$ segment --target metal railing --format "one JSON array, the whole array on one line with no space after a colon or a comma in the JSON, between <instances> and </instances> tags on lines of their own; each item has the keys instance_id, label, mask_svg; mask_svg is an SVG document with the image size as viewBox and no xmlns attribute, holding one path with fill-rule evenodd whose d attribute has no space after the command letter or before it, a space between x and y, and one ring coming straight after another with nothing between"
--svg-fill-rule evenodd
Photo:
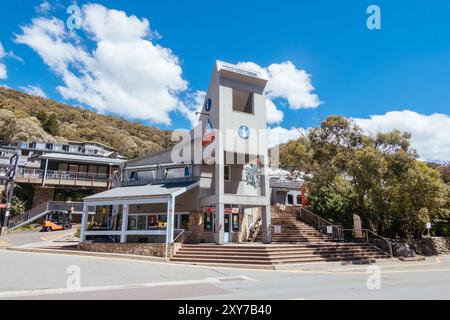
<instances>
[{"instance_id":1,"label":"metal railing","mask_svg":"<svg viewBox=\"0 0 450 320\"><path fill-rule=\"evenodd\" d=\"M271 188L284 188L291 189L300 190L301 186L302 186L302 182L297 181L287 180L271 179L269 182Z\"/></svg>"},{"instance_id":2,"label":"metal railing","mask_svg":"<svg viewBox=\"0 0 450 320\"><path fill-rule=\"evenodd\" d=\"M44 169L22 169L18 171L18 178L26 179L30 181L33 179L43 180L44 174L45 174L45 181L46 180L71 181L101 182L106 182L110 181L110 176L107 174L89 173L79 172L57 171L49 170L45 173Z\"/></svg>"},{"instance_id":3,"label":"metal railing","mask_svg":"<svg viewBox=\"0 0 450 320\"><path fill-rule=\"evenodd\" d=\"M9 222L9 229L13 230L21 226L25 223L30 223L38 219L43 215L49 212L54 211L66 211L73 210L72 213L83 213L83 203L75 202L48 202L37 206L29 210L23 214L18 216L13 217Z\"/></svg>"},{"instance_id":4,"label":"metal railing","mask_svg":"<svg viewBox=\"0 0 450 320\"><path fill-rule=\"evenodd\" d=\"M142 178L135 180L123 181L120 185L125 187L130 186L140 186L154 184L159 184L174 183L172 184L181 183L187 183L191 182L193 183L197 182L201 178L197 177L193 177L189 176L191 177L171 178L164 179L146 178Z\"/></svg>"},{"instance_id":5,"label":"metal railing","mask_svg":"<svg viewBox=\"0 0 450 320\"><path fill-rule=\"evenodd\" d=\"M380 251L388 255L392 258L394 257L392 242L388 239L383 237L368 229L345 229L326 220L304 208L300 208L300 219L306 222L316 228L320 232L331 240L340 241L363 242Z\"/></svg>"},{"instance_id":6,"label":"metal railing","mask_svg":"<svg viewBox=\"0 0 450 320\"><path fill-rule=\"evenodd\" d=\"M300 219L306 222L316 228L320 232L331 240L340 241L344 241L344 233L342 228L319 216L315 214L304 208L300 208Z\"/></svg>"}]
</instances>

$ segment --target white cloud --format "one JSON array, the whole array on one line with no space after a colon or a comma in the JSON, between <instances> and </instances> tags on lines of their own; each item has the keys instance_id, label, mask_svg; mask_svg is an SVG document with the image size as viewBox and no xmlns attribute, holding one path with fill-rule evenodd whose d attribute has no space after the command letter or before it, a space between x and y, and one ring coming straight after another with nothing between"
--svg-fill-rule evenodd
<instances>
[{"instance_id":1,"label":"white cloud","mask_svg":"<svg viewBox=\"0 0 450 320\"><path fill-rule=\"evenodd\" d=\"M282 122L284 118L284 114L281 110L277 109L276 105L269 99L266 99L266 100L267 120L268 124L278 124Z\"/></svg>"},{"instance_id":2,"label":"white cloud","mask_svg":"<svg viewBox=\"0 0 450 320\"><path fill-rule=\"evenodd\" d=\"M284 113L278 109L274 102L276 99L282 99L286 101L290 109L295 110L301 109L316 108L321 104L320 97L312 92L315 90L311 83L311 75L304 70L298 69L290 60L279 64L272 64L268 67L264 68L253 62L243 62L236 64L240 67L256 71L269 80L266 89L266 94L268 98L267 108L268 124L274 124L282 122L284 118Z\"/></svg>"},{"instance_id":3,"label":"white cloud","mask_svg":"<svg viewBox=\"0 0 450 320\"><path fill-rule=\"evenodd\" d=\"M43 98L47 98L47 97L44 91L38 86L29 85L24 87L20 87L18 88L27 93L31 95L38 96Z\"/></svg>"},{"instance_id":4,"label":"white cloud","mask_svg":"<svg viewBox=\"0 0 450 320\"><path fill-rule=\"evenodd\" d=\"M198 125L200 116L195 113L202 111L204 102L206 97L206 92L202 91L196 91L196 92L188 95L186 99L185 103L180 103L179 107L179 111L190 121L192 128L194 128Z\"/></svg>"},{"instance_id":5,"label":"white cloud","mask_svg":"<svg viewBox=\"0 0 450 320\"><path fill-rule=\"evenodd\" d=\"M81 29L76 32L85 32L86 39L78 37L76 33L67 30L63 21L55 18L34 18L31 24L22 27L22 34L16 36L16 42L27 45L36 51L50 68L61 77L64 84L56 88L63 97L87 105L100 112L108 112L168 125L171 124L169 113L180 108L181 100L178 95L187 89L187 83L182 77L182 70L177 57L168 49L154 43L150 37L152 33L149 21L132 16L128 16L122 11L108 9L100 5L90 4L82 7L83 21ZM88 51L89 45L95 49Z\"/></svg>"},{"instance_id":6,"label":"white cloud","mask_svg":"<svg viewBox=\"0 0 450 320\"><path fill-rule=\"evenodd\" d=\"M306 135L308 131L303 128L293 128L289 129L278 126L278 127L268 129L269 135L269 148L271 148L277 145L284 144L290 141L298 139L302 136Z\"/></svg>"},{"instance_id":7,"label":"white cloud","mask_svg":"<svg viewBox=\"0 0 450 320\"><path fill-rule=\"evenodd\" d=\"M3 47L2 43L0 41L0 79L5 80L3 79L7 79L7 72L6 65L2 63L3 59L6 55L6 54Z\"/></svg>"},{"instance_id":8,"label":"white cloud","mask_svg":"<svg viewBox=\"0 0 450 320\"><path fill-rule=\"evenodd\" d=\"M289 108L294 110L314 108L318 107L321 103L320 99L317 94L312 93L315 89L312 85L311 75L304 70L295 68L297 67L291 61L287 61L279 64L272 64L265 68L262 67L252 62L244 62L238 63L238 66L248 69L257 71L267 78L268 82L266 90L267 97L272 100L279 99L283 99L287 101Z\"/></svg>"},{"instance_id":9,"label":"white cloud","mask_svg":"<svg viewBox=\"0 0 450 320\"><path fill-rule=\"evenodd\" d=\"M35 8L36 12L41 14L45 14L49 12L52 8L52 5L47 1L43 1L40 5Z\"/></svg>"},{"instance_id":10,"label":"white cloud","mask_svg":"<svg viewBox=\"0 0 450 320\"><path fill-rule=\"evenodd\" d=\"M396 129L401 131L405 131L412 134L412 147L418 151L423 160L432 161L450 161L450 116L445 114L440 114L424 115L413 111L405 110L403 111L397 111L389 112L384 115L373 115L366 119L353 119L357 124L367 132L373 134L380 132L388 132Z\"/></svg>"}]
</instances>

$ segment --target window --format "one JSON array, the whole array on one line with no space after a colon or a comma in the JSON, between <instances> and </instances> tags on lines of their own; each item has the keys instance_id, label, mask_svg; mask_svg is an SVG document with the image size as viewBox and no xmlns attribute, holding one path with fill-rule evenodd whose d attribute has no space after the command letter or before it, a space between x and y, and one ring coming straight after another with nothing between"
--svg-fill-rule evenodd
<instances>
[{"instance_id":1,"label":"window","mask_svg":"<svg viewBox=\"0 0 450 320\"><path fill-rule=\"evenodd\" d=\"M288 204L290 205L294 205L294 196L290 194L287 196L288 200Z\"/></svg>"},{"instance_id":2,"label":"window","mask_svg":"<svg viewBox=\"0 0 450 320\"><path fill-rule=\"evenodd\" d=\"M58 171L62 171L67 172L69 168L68 164L66 163L59 163L58 166Z\"/></svg>"},{"instance_id":3,"label":"window","mask_svg":"<svg viewBox=\"0 0 450 320\"><path fill-rule=\"evenodd\" d=\"M301 205L302 204L302 200L300 195L298 196L297 197L297 205Z\"/></svg>"},{"instance_id":4,"label":"window","mask_svg":"<svg viewBox=\"0 0 450 320\"><path fill-rule=\"evenodd\" d=\"M225 166L224 167L224 180L227 181L231 181L231 166L227 165Z\"/></svg>"},{"instance_id":5,"label":"window","mask_svg":"<svg viewBox=\"0 0 450 320\"><path fill-rule=\"evenodd\" d=\"M129 180L132 181L137 181L138 179L138 172L131 172L130 175Z\"/></svg>"},{"instance_id":6,"label":"window","mask_svg":"<svg viewBox=\"0 0 450 320\"><path fill-rule=\"evenodd\" d=\"M233 214L232 217L232 224L233 232L239 232L240 230L240 218L239 214Z\"/></svg>"},{"instance_id":7,"label":"window","mask_svg":"<svg viewBox=\"0 0 450 320\"><path fill-rule=\"evenodd\" d=\"M233 111L241 112L251 114L255 113L254 112L254 101L253 103L254 98L253 94L248 92L241 91L236 89L233 89Z\"/></svg>"},{"instance_id":8,"label":"window","mask_svg":"<svg viewBox=\"0 0 450 320\"><path fill-rule=\"evenodd\" d=\"M182 215L181 218L181 229L184 230L189 231L189 215Z\"/></svg>"},{"instance_id":9,"label":"window","mask_svg":"<svg viewBox=\"0 0 450 320\"><path fill-rule=\"evenodd\" d=\"M107 167L101 166L99 166L98 169L98 173L103 175L107 175Z\"/></svg>"},{"instance_id":10,"label":"window","mask_svg":"<svg viewBox=\"0 0 450 320\"><path fill-rule=\"evenodd\" d=\"M205 213L204 216L204 228L206 232L212 232L213 230L214 220L213 213Z\"/></svg>"}]
</instances>

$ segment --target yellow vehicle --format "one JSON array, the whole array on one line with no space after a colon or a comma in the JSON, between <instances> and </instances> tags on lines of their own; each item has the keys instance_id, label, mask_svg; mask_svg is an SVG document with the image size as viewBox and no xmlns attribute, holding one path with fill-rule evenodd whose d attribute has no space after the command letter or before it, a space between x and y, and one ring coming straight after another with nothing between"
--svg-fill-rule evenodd
<instances>
[{"instance_id":1,"label":"yellow vehicle","mask_svg":"<svg viewBox=\"0 0 450 320\"><path fill-rule=\"evenodd\" d=\"M71 214L66 212L60 211L56 211L48 214L46 216L45 220L41 223L42 231L49 232L65 230L69 230L72 229L72 223Z\"/></svg>"}]
</instances>

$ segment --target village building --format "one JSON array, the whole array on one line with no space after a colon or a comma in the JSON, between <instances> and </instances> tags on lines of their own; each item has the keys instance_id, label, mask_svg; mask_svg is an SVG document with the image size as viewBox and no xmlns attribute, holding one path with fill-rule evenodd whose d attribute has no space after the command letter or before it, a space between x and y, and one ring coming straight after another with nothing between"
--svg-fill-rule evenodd
<instances>
[{"instance_id":1,"label":"village building","mask_svg":"<svg viewBox=\"0 0 450 320\"><path fill-rule=\"evenodd\" d=\"M178 147L186 151L182 160L177 159L179 152L173 149L164 151L126 162L122 167L119 187L84 198L84 212L81 230L81 241L126 243L135 242L174 242L181 234L185 243L215 243L244 242L248 240L255 225L260 225L263 242L267 244L272 242L271 231L270 192L268 170L269 161L266 126L267 120L265 90L267 80L259 73L222 62L216 62L202 112L199 113L199 124ZM88 222L88 213L100 209L105 213L93 224ZM212 150L209 159L205 157L206 152Z\"/></svg>"}]
</instances>

